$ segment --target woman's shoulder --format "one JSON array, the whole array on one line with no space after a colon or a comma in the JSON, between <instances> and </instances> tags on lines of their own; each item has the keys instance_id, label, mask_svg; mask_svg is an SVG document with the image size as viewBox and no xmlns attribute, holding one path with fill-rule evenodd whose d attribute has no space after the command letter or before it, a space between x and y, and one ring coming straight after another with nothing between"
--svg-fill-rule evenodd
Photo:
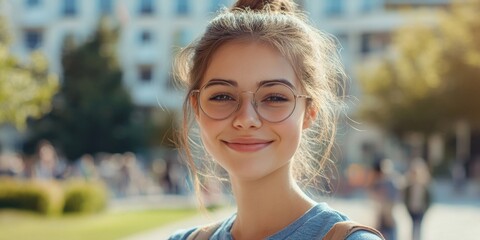
<instances>
[{"instance_id":1,"label":"woman's shoulder","mask_svg":"<svg viewBox=\"0 0 480 240\"><path fill-rule=\"evenodd\" d=\"M335 224L340 223L344 223L348 222L349 223L343 226L356 226L357 229L358 227L355 222L353 222L345 215L339 211L334 209L330 207L326 204L321 204L323 211L321 211L322 214L317 216L317 221L322 221L326 225L324 229L321 230L321 236L325 236L332 228ZM383 240L379 236L371 231L365 229L371 229L370 227L366 226L358 228L360 229L355 231L347 237L347 240Z\"/></svg>"},{"instance_id":2,"label":"woman's shoulder","mask_svg":"<svg viewBox=\"0 0 480 240\"><path fill-rule=\"evenodd\" d=\"M335 223L349 220L348 216L347 216L341 212L335 209L330 207L327 203L319 203L312 209L310 217L307 222L307 226L309 224L314 224L329 225L333 226Z\"/></svg>"},{"instance_id":3,"label":"woman's shoulder","mask_svg":"<svg viewBox=\"0 0 480 240\"><path fill-rule=\"evenodd\" d=\"M282 239L282 237L288 236L289 239L314 239L323 238L327 233L335 224L340 222L349 221L350 219L345 215L339 211L332 208L326 203L319 203L306 214L300 224L296 226L293 225L289 227L292 231L282 231L282 233L276 236L278 239ZM374 234L363 230L359 230L348 237L348 240L379 240L381 239Z\"/></svg>"},{"instance_id":4,"label":"woman's shoulder","mask_svg":"<svg viewBox=\"0 0 480 240\"><path fill-rule=\"evenodd\" d=\"M349 220L346 216L330 207L325 203L318 203L308 211L301 217L291 224L279 232L270 237L271 240L275 239L318 239L319 236L324 236L333 225L338 222Z\"/></svg>"}]
</instances>

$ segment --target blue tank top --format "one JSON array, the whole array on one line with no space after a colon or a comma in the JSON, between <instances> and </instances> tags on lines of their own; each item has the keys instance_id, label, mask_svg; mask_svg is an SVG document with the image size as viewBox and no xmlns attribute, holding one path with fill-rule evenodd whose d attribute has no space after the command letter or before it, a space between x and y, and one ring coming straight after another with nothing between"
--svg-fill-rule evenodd
<instances>
[{"instance_id":1,"label":"blue tank top","mask_svg":"<svg viewBox=\"0 0 480 240\"><path fill-rule=\"evenodd\" d=\"M349 218L343 214L331 208L325 203L318 203L302 216L280 231L266 238L269 240L281 240L285 239L292 240L304 240L319 239L321 240L334 224L338 222L349 220ZM230 231L236 218L236 214L233 214L232 216L225 220L209 239L211 240L234 240ZM380 238L374 234L366 231L361 230L354 233L347 238L347 240L380 240ZM187 238L197 227L186 230L179 230L168 239L170 240L186 240Z\"/></svg>"}]
</instances>

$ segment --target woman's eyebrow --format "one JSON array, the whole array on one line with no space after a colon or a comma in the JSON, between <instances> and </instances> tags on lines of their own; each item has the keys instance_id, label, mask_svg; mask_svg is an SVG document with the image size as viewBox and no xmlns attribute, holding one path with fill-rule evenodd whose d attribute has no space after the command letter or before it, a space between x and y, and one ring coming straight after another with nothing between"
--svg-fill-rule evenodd
<instances>
[{"instance_id":1,"label":"woman's eyebrow","mask_svg":"<svg viewBox=\"0 0 480 240\"><path fill-rule=\"evenodd\" d=\"M289 81L285 79L272 79L270 80L264 80L258 83L258 86L261 86L269 84L282 83L288 86L294 90L296 90L295 86Z\"/></svg>"},{"instance_id":2,"label":"woman's eyebrow","mask_svg":"<svg viewBox=\"0 0 480 240\"><path fill-rule=\"evenodd\" d=\"M267 80L263 80L261 81L256 85L260 86L258 87L270 84L276 84L280 83L284 84L288 86L294 90L296 90L295 86L289 81L285 79L271 79ZM216 85L218 84L223 85L228 84L233 86L238 87L238 82L233 80L224 79L216 78L212 78L214 79L210 79L206 84L207 85Z\"/></svg>"},{"instance_id":3,"label":"woman's eyebrow","mask_svg":"<svg viewBox=\"0 0 480 240\"><path fill-rule=\"evenodd\" d=\"M238 83L236 81L224 79L214 78L215 79L211 79L204 85L216 85L218 84L223 85L227 84L237 87L238 85Z\"/></svg>"}]
</instances>

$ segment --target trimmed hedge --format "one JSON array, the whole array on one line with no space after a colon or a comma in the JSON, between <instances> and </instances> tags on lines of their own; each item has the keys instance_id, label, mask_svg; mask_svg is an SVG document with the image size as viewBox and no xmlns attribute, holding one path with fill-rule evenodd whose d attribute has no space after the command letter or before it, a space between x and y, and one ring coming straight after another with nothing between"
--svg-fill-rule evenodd
<instances>
[{"instance_id":1,"label":"trimmed hedge","mask_svg":"<svg viewBox=\"0 0 480 240\"><path fill-rule=\"evenodd\" d=\"M107 201L107 193L106 189L102 183L98 182L73 181L66 184L65 189L65 200L63 208L63 213L93 213L98 212L102 210L106 207Z\"/></svg>"},{"instance_id":2,"label":"trimmed hedge","mask_svg":"<svg viewBox=\"0 0 480 240\"><path fill-rule=\"evenodd\" d=\"M24 180L19 180L8 178L0 178L0 209L10 208L31 211L46 215L58 215L64 213L92 213L102 210L106 206L107 200L107 192L103 184L96 182L75 181L67 182L64 184L54 181Z\"/></svg>"},{"instance_id":3,"label":"trimmed hedge","mask_svg":"<svg viewBox=\"0 0 480 240\"><path fill-rule=\"evenodd\" d=\"M11 179L0 179L0 208L10 208L27 210L37 212L46 215L56 215L61 213L63 204L63 191L61 185L53 181L22 181Z\"/></svg>"}]
</instances>

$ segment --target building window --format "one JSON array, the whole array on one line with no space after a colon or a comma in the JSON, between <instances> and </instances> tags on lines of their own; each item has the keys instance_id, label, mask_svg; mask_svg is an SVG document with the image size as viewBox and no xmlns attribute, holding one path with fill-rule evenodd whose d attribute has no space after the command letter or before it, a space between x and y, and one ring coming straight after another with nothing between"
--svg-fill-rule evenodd
<instances>
[{"instance_id":1,"label":"building window","mask_svg":"<svg viewBox=\"0 0 480 240\"><path fill-rule=\"evenodd\" d=\"M63 7L62 12L64 16L69 16L67 17L75 16L77 13L77 1L75 0L64 0L63 3Z\"/></svg>"},{"instance_id":2,"label":"building window","mask_svg":"<svg viewBox=\"0 0 480 240\"><path fill-rule=\"evenodd\" d=\"M99 12L103 15L108 15L112 13L113 11L113 7L112 0L99 0L98 5L99 3Z\"/></svg>"},{"instance_id":3,"label":"building window","mask_svg":"<svg viewBox=\"0 0 480 240\"><path fill-rule=\"evenodd\" d=\"M154 13L154 4L153 0L141 0L140 2L140 6L139 11L141 15L150 15Z\"/></svg>"},{"instance_id":4,"label":"building window","mask_svg":"<svg viewBox=\"0 0 480 240\"><path fill-rule=\"evenodd\" d=\"M40 6L41 2L40 0L26 0L25 3L27 7L32 8Z\"/></svg>"},{"instance_id":5,"label":"building window","mask_svg":"<svg viewBox=\"0 0 480 240\"><path fill-rule=\"evenodd\" d=\"M146 44L151 42L153 37L152 34L152 32L148 30L144 30L140 32L140 41L142 44Z\"/></svg>"},{"instance_id":6,"label":"building window","mask_svg":"<svg viewBox=\"0 0 480 240\"><path fill-rule=\"evenodd\" d=\"M343 13L344 9L344 4L343 0L327 0L324 2L325 6L325 12L327 16L335 16L340 15Z\"/></svg>"},{"instance_id":7,"label":"building window","mask_svg":"<svg viewBox=\"0 0 480 240\"><path fill-rule=\"evenodd\" d=\"M43 36L41 31L39 30L26 30L24 33L24 40L26 48L30 50L35 50L41 47L43 39Z\"/></svg>"},{"instance_id":8,"label":"building window","mask_svg":"<svg viewBox=\"0 0 480 240\"><path fill-rule=\"evenodd\" d=\"M151 82L153 79L153 67L150 65L141 65L143 66L139 66L138 70L139 80L146 83Z\"/></svg>"},{"instance_id":9,"label":"building window","mask_svg":"<svg viewBox=\"0 0 480 240\"><path fill-rule=\"evenodd\" d=\"M362 54L366 54L382 52L386 49L390 42L390 34L388 33L363 33L361 37L361 52Z\"/></svg>"},{"instance_id":10,"label":"building window","mask_svg":"<svg viewBox=\"0 0 480 240\"><path fill-rule=\"evenodd\" d=\"M365 33L367 34L362 34L361 39L361 53L365 54L370 52L371 50L370 42L371 34L369 34Z\"/></svg>"},{"instance_id":11,"label":"building window","mask_svg":"<svg viewBox=\"0 0 480 240\"><path fill-rule=\"evenodd\" d=\"M176 9L177 15L182 15L180 16L188 15L190 10L189 5L190 1L188 0L177 0L176 2L177 4Z\"/></svg>"}]
</instances>

